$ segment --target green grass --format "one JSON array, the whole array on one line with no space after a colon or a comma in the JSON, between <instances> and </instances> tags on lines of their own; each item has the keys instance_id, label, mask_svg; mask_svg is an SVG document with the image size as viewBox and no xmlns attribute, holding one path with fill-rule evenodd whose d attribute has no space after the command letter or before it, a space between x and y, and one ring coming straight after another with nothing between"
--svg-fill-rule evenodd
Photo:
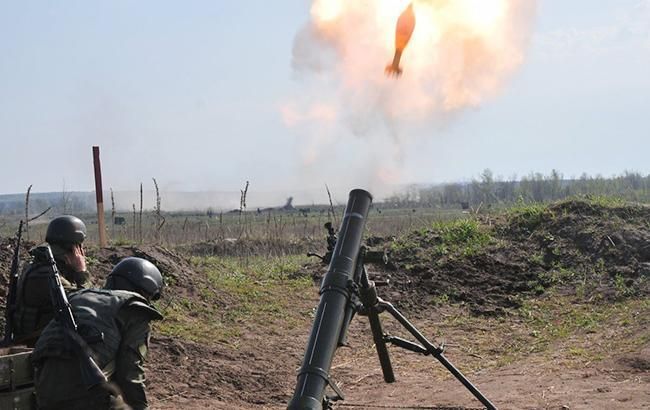
<instances>
[{"instance_id":1,"label":"green grass","mask_svg":"<svg viewBox=\"0 0 650 410\"><path fill-rule=\"evenodd\" d=\"M607 208L616 208L625 206L630 203L621 197L605 195L586 195L586 196L578 198L583 200L592 205Z\"/></svg>"},{"instance_id":2,"label":"green grass","mask_svg":"<svg viewBox=\"0 0 650 410\"><path fill-rule=\"evenodd\" d=\"M110 243L111 246L135 246L139 244L139 242L132 239L126 238L124 236L120 236L116 238L111 240Z\"/></svg>"},{"instance_id":3,"label":"green grass","mask_svg":"<svg viewBox=\"0 0 650 410\"><path fill-rule=\"evenodd\" d=\"M177 298L168 304L160 303L158 307L165 317L163 321L155 322L154 326L156 333L199 342L216 342L235 345L241 332L240 328L232 325L231 321L227 320L215 305L195 304L184 298Z\"/></svg>"},{"instance_id":4,"label":"green grass","mask_svg":"<svg viewBox=\"0 0 650 410\"><path fill-rule=\"evenodd\" d=\"M160 333L202 342L220 342L237 346L239 336L244 328L278 322L287 327L296 326L302 316L302 312L296 310L293 305L296 294L313 292L313 282L311 277L296 274L306 261L306 257L296 255L276 258L254 257L245 259L230 257L194 257L190 260L196 270L205 274L209 284L198 290L198 295L191 298L177 297L166 305L162 301L160 308L166 316L165 320L156 324L156 329Z\"/></svg>"},{"instance_id":5,"label":"green grass","mask_svg":"<svg viewBox=\"0 0 650 410\"><path fill-rule=\"evenodd\" d=\"M529 231L532 231L536 228L543 222L545 218L554 216L553 215L547 204L539 203L526 204L526 203L521 202L516 205L508 209L506 212L507 217L515 224L525 228Z\"/></svg>"},{"instance_id":6,"label":"green grass","mask_svg":"<svg viewBox=\"0 0 650 410\"><path fill-rule=\"evenodd\" d=\"M533 339L527 347L531 353L548 351L556 345L564 343L579 335L604 333L614 324L632 323L641 311L647 312L650 307L650 300L629 300L613 304L603 303L580 303L574 299L558 296L546 299L534 299L526 301L518 312L519 317L523 320ZM590 346L572 346L571 355L595 360L605 355L604 344L595 343ZM632 346L638 345L639 340L627 338L621 333L618 337L626 340L619 341L619 347ZM604 342L613 343L613 339Z\"/></svg>"},{"instance_id":7,"label":"green grass","mask_svg":"<svg viewBox=\"0 0 650 410\"><path fill-rule=\"evenodd\" d=\"M465 358L458 363L465 369L473 370L505 366L523 359L533 362L551 360L566 367L579 367L588 362L601 360L615 355L638 351L650 341L650 324L648 320L650 312L650 299L628 299L614 303L585 303L572 296L557 295L526 300L521 308L508 315L491 318L473 316L463 313L462 307L450 307L454 313L445 313L443 322L437 324L435 330L437 337L453 337L453 343L475 353L481 359Z\"/></svg>"},{"instance_id":8,"label":"green grass","mask_svg":"<svg viewBox=\"0 0 650 410\"><path fill-rule=\"evenodd\" d=\"M441 246L452 251L460 250L460 253L466 256L474 254L479 250L486 246L492 239L486 228L482 226L479 222L473 219L463 219L445 223L435 223L433 227L434 231L438 231L440 233L442 240Z\"/></svg>"},{"instance_id":9,"label":"green grass","mask_svg":"<svg viewBox=\"0 0 650 410\"><path fill-rule=\"evenodd\" d=\"M415 252L419 261L424 261L431 257L436 257L451 254L460 254L466 256L474 255L495 239L490 234L490 229L474 219L459 219L451 221L436 222L395 240L391 245L391 251L398 253L407 252Z\"/></svg>"}]
</instances>

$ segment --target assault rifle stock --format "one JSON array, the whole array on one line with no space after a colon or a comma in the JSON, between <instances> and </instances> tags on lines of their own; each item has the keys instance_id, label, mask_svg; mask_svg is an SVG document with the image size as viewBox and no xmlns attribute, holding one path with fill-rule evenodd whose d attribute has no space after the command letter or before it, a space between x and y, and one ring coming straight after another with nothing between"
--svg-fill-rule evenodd
<instances>
[{"instance_id":1,"label":"assault rifle stock","mask_svg":"<svg viewBox=\"0 0 650 410\"><path fill-rule=\"evenodd\" d=\"M78 332L78 327L62 284L61 280L55 260L49 245L42 245L31 251L36 259L43 261L48 264L51 270L51 274L49 278L50 294L54 311L54 320L58 321L63 329L65 339L77 356L79 360L82 380L84 384L88 389L106 383L107 379L93 358L91 350L88 344Z\"/></svg>"}]
</instances>

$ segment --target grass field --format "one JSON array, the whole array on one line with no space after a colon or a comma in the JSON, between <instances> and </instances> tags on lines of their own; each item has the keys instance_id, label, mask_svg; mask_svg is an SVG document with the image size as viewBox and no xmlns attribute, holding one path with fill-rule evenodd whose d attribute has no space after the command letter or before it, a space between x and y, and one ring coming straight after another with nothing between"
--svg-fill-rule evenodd
<instances>
[{"instance_id":1,"label":"grass field","mask_svg":"<svg viewBox=\"0 0 650 410\"><path fill-rule=\"evenodd\" d=\"M119 245L142 243L156 243L168 245L186 244L200 241L246 239L291 240L322 238L325 233L323 224L328 221L340 223L344 208L340 207L335 208L335 218L325 206L319 206L306 213L296 211L238 212L216 213L209 217L205 213L189 212L179 212L163 213L165 222L161 229L157 230L158 219L151 210L143 212L141 225L139 214L119 212L116 217L125 219L122 225L113 224L110 212L106 213L106 230L110 243ZM438 221L452 220L468 216L459 209L403 208L384 208L382 204L376 204L371 212L367 227L369 235L383 236L400 234L412 229ZM29 239L36 242L43 240L49 219L58 215L50 213L30 223ZM96 214L77 215L86 223L88 230L88 244L97 244L98 236ZM13 235L18 225L19 217L0 216L0 235L6 237Z\"/></svg>"}]
</instances>

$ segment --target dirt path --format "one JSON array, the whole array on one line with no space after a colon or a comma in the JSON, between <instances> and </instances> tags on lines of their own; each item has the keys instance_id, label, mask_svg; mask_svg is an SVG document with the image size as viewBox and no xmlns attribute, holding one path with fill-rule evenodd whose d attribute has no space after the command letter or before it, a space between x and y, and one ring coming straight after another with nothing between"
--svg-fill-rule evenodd
<instances>
[{"instance_id":1,"label":"dirt path","mask_svg":"<svg viewBox=\"0 0 650 410\"><path fill-rule=\"evenodd\" d=\"M639 351L613 357L583 366L568 364L564 354L557 352L556 357L549 357L548 353L531 355L508 365L494 368L494 357L483 359L464 352L470 345L450 345L447 355L450 361L466 372L469 379L500 409L637 409L650 408L650 344ZM346 400L334 406L338 409L427 408L452 409L470 409L481 408L480 403L434 359L391 347L391 356L397 380L392 384L384 384L381 372L366 324L357 318L350 328L350 347L338 349L331 373L346 395ZM233 364L221 358L199 357L193 366L211 367L214 373L214 383L202 375L196 378L202 382L161 396L159 389L152 401L153 409L284 409L294 387L295 369L299 364L307 335L271 336L273 347L249 360L244 346ZM236 366L246 374L238 374L242 390L221 384L224 375L232 371L232 366ZM261 395L255 396L245 381L254 377L259 383L256 387ZM460 339L463 329L447 334L451 340ZM425 333L432 330L422 318L418 322ZM487 363L486 368L480 368L481 363Z\"/></svg>"},{"instance_id":2,"label":"dirt path","mask_svg":"<svg viewBox=\"0 0 650 410\"><path fill-rule=\"evenodd\" d=\"M564 370L529 362L524 362L498 370L470 375L472 381L499 409L641 409L650 408L650 372L631 373L627 370L595 365L578 370ZM390 385L383 383L380 370L375 361L365 360L361 363L356 362L354 368L338 369L343 375L342 379L351 380L342 386L346 395L346 401L334 407L339 409L354 408L376 409L385 408L432 408L439 407L462 408L482 408L456 379L435 377L416 368L437 365L428 361L425 366L418 357L412 370L407 363L397 366L397 381ZM258 404L237 404L216 399L188 399L181 395L154 399L152 409L286 409L286 402ZM413 358L404 361L413 364Z\"/></svg>"},{"instance_id":3,"label":"dirt path","mask_svg":"<svg viewBox=\"0 0 650 410\"><path fill-rule=\"evenodd\" d=\"M602 366L592 366L577 370L564 370L538 363L523 362L505 368L471 375L472 382L500 409L633 409L650 408L650 376L649 372L631 373L626 370L609 368ZM372 409L374 404L385 406L412 406L416 408L424 406L463 406L469 408L480 408L480 403L473 398L457 380L448 378L432 377L425 372L411 370L405 365L399 369L398 381L390 385L382 384L380 370L375 368L367 375L363 375L345 387L349 403L363 403L365 408ZM348 406L338 406L343 409Z\"/></svg>"}]
</instances>

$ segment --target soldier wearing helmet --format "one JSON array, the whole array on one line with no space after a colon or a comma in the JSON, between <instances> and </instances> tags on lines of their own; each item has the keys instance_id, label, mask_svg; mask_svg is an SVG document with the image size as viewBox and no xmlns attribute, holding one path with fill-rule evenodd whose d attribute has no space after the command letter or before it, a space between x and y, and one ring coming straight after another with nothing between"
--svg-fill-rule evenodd
<instances>
[{"instance_id":1,"label":"soldier wearing helmet","mask_svg":"<svg viewBox=\"0 0 650 410\"><path fill-rule=\"evenodd\" d=\"M147 355L151 320L162 320L162 315L149 303L160 297L164 279L159 271L150 261L130 256L118 263L107 278L104 288L80 290L69 295L69 302L78 324L79 334L87 341L94 359L108 379L108 384L88 390L83 384L78 358L66 348L61 326L55 319L45 328L32 353L32 361L35 366L35 379L38 408L42 410L55 409L91 409L95 410L122 409L144 410L148 408L144 385L145 379L143 364Z\"/></svg>"},{"instance_id":2,"label":"soldier wearing helmet","mask_svg":"<svg viewBox=\"0 0 650 410\"><path fill-rule=\"evenodd\" d=\"M53 315L48 282L49 270L44 263L33 258L24 268L18 282L16 300L16 306L13 319L14 327L13 331L16 344L24 344L31 347L35 343L44 327L49 323ZM86 264L83 243L86 237L86 226L82 220L74 216L66 215L55 218L49 223L46 234L46 241L50 246L54 255L64 288L68 292L84 288L89 286L90 276L86 269Z\"/></svg>"}]
</instances>

